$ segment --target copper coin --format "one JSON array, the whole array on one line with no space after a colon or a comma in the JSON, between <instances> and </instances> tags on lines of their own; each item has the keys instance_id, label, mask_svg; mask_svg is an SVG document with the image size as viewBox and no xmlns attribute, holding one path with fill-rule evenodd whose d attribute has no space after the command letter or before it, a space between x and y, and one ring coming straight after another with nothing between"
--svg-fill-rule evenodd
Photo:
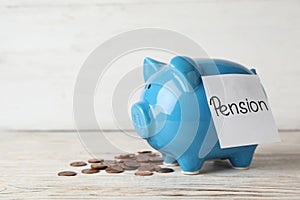
<instances>
[{"instance_id":1,"label":"copper coin","mask_svg":"<svg viewBox=\"0 0 300 200\"><path fill-rule=\"evenodd\" d=\"M122 167L123 170L134 170L137 169L129 166L127 166L123 163L121 163L117 164L121 167Z\"/></svg>"},{"instance_id":2,"label":"copper coin","mask_svg":"<svg viewBox=\"0 0 300 200\"><path fill-rule=\"evenodd\" d=\"M140 167L140 164L137 162L133 160L125 160L124 162L124 166L125 164L128 168L129 167L133 169L138 169L136 168Z\"/></svg>"},{"instance_id":3,"label":"copper coin","mask_svg":"<svg viewBox=\"0 0 300 200\"><path fill-rule=\"evenodd\" d=\"M158 167L158 166L150 164L146 164L148 165L142 165L137 169L140 171L155 171L156 167Z\"/></svg>"},{"instance_id":4,"label":"copper coin","mask_svg":"<svg viewBox=\"0 0 300 200\"><path fill-rule=\"evenodd\" d=\"M108 166L102 163L94 163L96 164L92 164L91 167L92 169L96 169L101 170L107 168Z\"/></svg>"},{"instance_id":5,"label":"copper coin","mask_svg":"<svg viewBox=\"0 0 300 200\"><path fill-rule=\"evenodd\" d=\"M174 170L170 168L160 168L156 170L156 172L161 173L169 173L174 172Z\"/></svg>"},{"instance_id":6,"label":"copper coin","mask_svg":"<svg viewBox=\"0 0 300 200\"><path fill-rule=\"evenodd\" d=\"M135 158L135 154L121 154L114 157L117 159L131 159Z\"/></svg>"},{"instance_id":7,"label":"copper coin","mask_svg":"<svg viewBox=\"0 0 300 200\"><path fill-rule=\"evenodd\" d=\"M97 169L83 169L81 172L85 174L92 174L97 173L100 171Z\"/></svg>"},{"instance_id":8,"label":"copper coin","mask_svg":"<svg viewBox=\"0 0 300 200\"><path fill-rule=\"evenodd\" d=\"M134 173L136 174L134 175L139 176L150 176L154 174L150 171L138 171Z\"/></svg>"},{"instance_id":9,"label":"copper coin","mask_svg":"<svg viewBox=\"0 0 300 200\"><path fill-rule=\"evenodd\" d=\"M136 157L136 161L141 163L145 163L149 162L149 157L144 155L145 154L141 154Z\"/></svg>"},{"instance_id":10,"label":"copper coin","mask_svg":"<svg viewBox=\"0 0 300 200\"><path fill-rule=\"evenodd\" d=\"M148 154L146 155L152 156L156 156L161 157L161 155L157 153L150 153L152 154Z\"/></svg>"},{"instance_id":11,"label":"copper coin","mask_svg":"<svg viewBox=\"0 0 300 200\"><path fill-rule=\"evenodd\" d=\"M153 152L150 150L142 150L137 152L140 154L151 154Z\"/></svg>"},{"instance_id":12,"label":"copper coin","mask_svg":"<svg viewBox=\"0 0 300 200\"><path fill-rule=\"evenodd\" d=\"M100 163L104 161L105 160L101 159L93 158L94 159L90 159L89 158L88 163Z\"/></svg>"},{"instance_id":13,"label":"copper coin","mask_svg":"<svg viewBox=\"0 0 300 200\"><path fill-rule=\"evenodd\" d=\"M77 161L70 163L70 166L77 167L85 166L88 164L86 162L80 161Z\"/></svg>"},{"instance_id":14,"label":"copper coin","mask_svg":"<svg viewBox=\"0 0 300 200\"><path fill-rule=\"evenodd\" d=\"M153 156L155 157L149 157L149 161L152 162L158 163L156 162L162 163L163 161L163 159L162 158L158 156Z\"/></svg>"},{"instance_id":15,"label":"copper coin","mask_svg":"<svg viewBox=\"0 0 300 200\"><path fill-rule=\"evenodd\" d=\"M108 173L120 173L124 172L123 168L117 165L112 166L108 167L104 170Z\"/></svg>"},{"instance_id":16,"label":"copper coin","mask_svg":"<svg viewBox=\"0 0 300 200\"><path fill-rule=\"evenodd\" d=\"M107 166L117 165L119 163L115 160L105 160L104 159L103 164Z\"/></svg>"},{"instance_id":17,"label":"copper coin","mask_svg":"<svg viewBox=\"0 0 300 200\"><path fill-rule=\"evenodd\" d=\"M75 176L78 174L76 172L70 171L62 171L58 173L58 176Z\"/></svg>"}]
</instances>

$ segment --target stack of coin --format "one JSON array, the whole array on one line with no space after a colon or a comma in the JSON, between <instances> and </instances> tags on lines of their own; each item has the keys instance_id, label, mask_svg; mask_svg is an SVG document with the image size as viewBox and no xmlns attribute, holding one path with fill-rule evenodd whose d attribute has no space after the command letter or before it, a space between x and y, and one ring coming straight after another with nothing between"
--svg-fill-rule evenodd
<instances>
[{"instance_id":1,"label":"stack of coin","mask_svg":"<svg viewBox=\"0 0 300 200\"><path fill-rule=\"evenodd\" d=\"M90 168L81 169L81 173L86 174L93 174L98 173L102 170L105 170L106 173L112 174L121 173L125 171L129 171L136 170L135 175L138 176L149 176L153 175L153 172L162 173L167 173L174 172L174 170L170 168L161 167L163 161L162 157L158 154L154 153L150 150L142 150L135 153L115 155L115 160L107 160L98 158L94 158L90 159L87 162L81 161L70 162L70 166L75 167L81 167L86 166L90 163ZM63 171L58 173L58 176L75 176L78 174L73 171Z\"/></svg>"}]
</instances>

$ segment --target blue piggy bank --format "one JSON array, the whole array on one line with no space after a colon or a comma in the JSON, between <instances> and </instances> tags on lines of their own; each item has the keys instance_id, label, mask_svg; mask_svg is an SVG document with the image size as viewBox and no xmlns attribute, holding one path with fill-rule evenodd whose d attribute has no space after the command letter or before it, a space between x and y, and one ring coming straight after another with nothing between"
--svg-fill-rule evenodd
<instances>
[{"instance_id":1,"label":"blue piggy bank","mask_svg":"<svg viewBox=\"0 0 300 200\"><path fill-rule=\"evenodd\" d=\"M148 58L144 60L143 72L145 83L145 87L142 94L140 102L135 103L131 109L131 114L134 127L138 134L143 138L154 148L162 153L165 164L179 164L184 174L198 174L204 162L210 159L228 159L234 168L243 169L248 169L252 160L253 155L257 145L253 145L225 148L221 148L209 108L203 84L201 80L201 76L224 74L256 74L254 69L250 70L239 64L225 60L213 59L193 59L181 56L176 56L167 64Z\"/></svg>"}]
</instances>

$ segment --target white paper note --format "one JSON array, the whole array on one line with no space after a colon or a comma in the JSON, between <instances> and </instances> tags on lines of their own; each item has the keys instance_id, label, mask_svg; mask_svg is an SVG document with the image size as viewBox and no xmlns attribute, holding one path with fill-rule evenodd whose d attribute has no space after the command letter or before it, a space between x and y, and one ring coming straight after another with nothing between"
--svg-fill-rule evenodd
<instances>
[{"instance_id":1,"label":"white paper note","mask_svg":"<svg viewBox=\"0 0 300 200\"><path fill-rule=\"evenodd\" d=\"M258 144L276 142L280 140L272 112L262 85L257 75L229 74L224 75L202 76L202 78L208 103L216 129L220 144L222 148L241 146L253 144Z\"/></svg>"}]
</instances>

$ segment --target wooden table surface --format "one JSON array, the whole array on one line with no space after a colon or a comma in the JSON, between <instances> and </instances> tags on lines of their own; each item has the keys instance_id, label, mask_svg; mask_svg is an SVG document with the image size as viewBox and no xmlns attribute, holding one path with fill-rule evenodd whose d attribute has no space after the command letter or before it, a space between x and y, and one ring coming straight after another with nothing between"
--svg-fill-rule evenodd
<instances>
[{"instance_id":1,"label":"wooden table surface","mask_svg":"<svg viewBox=\"0 0 300 200\"><path fill-rule=\"evenodd\" d=\"M81 168L70 167L69 162L77 160L87 160L92 157L83 145L80 138L76 132L1 132L0 147L1 151L0 168L0 199L104 199L108 198L115 199L155 199L159 198L180 199L184 198L197 199L201 198L210 199L300 199L300 132L280 132L282 143L277 143L258 146L251 168L247 170L234 170L225 162L216 162L210 161L206 162L200 175L189 176L181 174L179 168L174 168L176 172L168 174L160 174L156 173L152 176L146 177L135 177L133 171L127 171L121 174L108 174L103 171L97 174L80 174ZM100 142L97 155L108 159L119 153L123 153L120 149L133 151L142 148L150 148L142 140L134 139L126 139L119 137L120 133L114 132L105 133L112 138L119 138L114 141L109 141L120 148L109 148L105 143L109 143L107 139ZM56 173L63 170L75 170L79 174L74 177L59 177Z\"/></svg>"}]
</instances>

